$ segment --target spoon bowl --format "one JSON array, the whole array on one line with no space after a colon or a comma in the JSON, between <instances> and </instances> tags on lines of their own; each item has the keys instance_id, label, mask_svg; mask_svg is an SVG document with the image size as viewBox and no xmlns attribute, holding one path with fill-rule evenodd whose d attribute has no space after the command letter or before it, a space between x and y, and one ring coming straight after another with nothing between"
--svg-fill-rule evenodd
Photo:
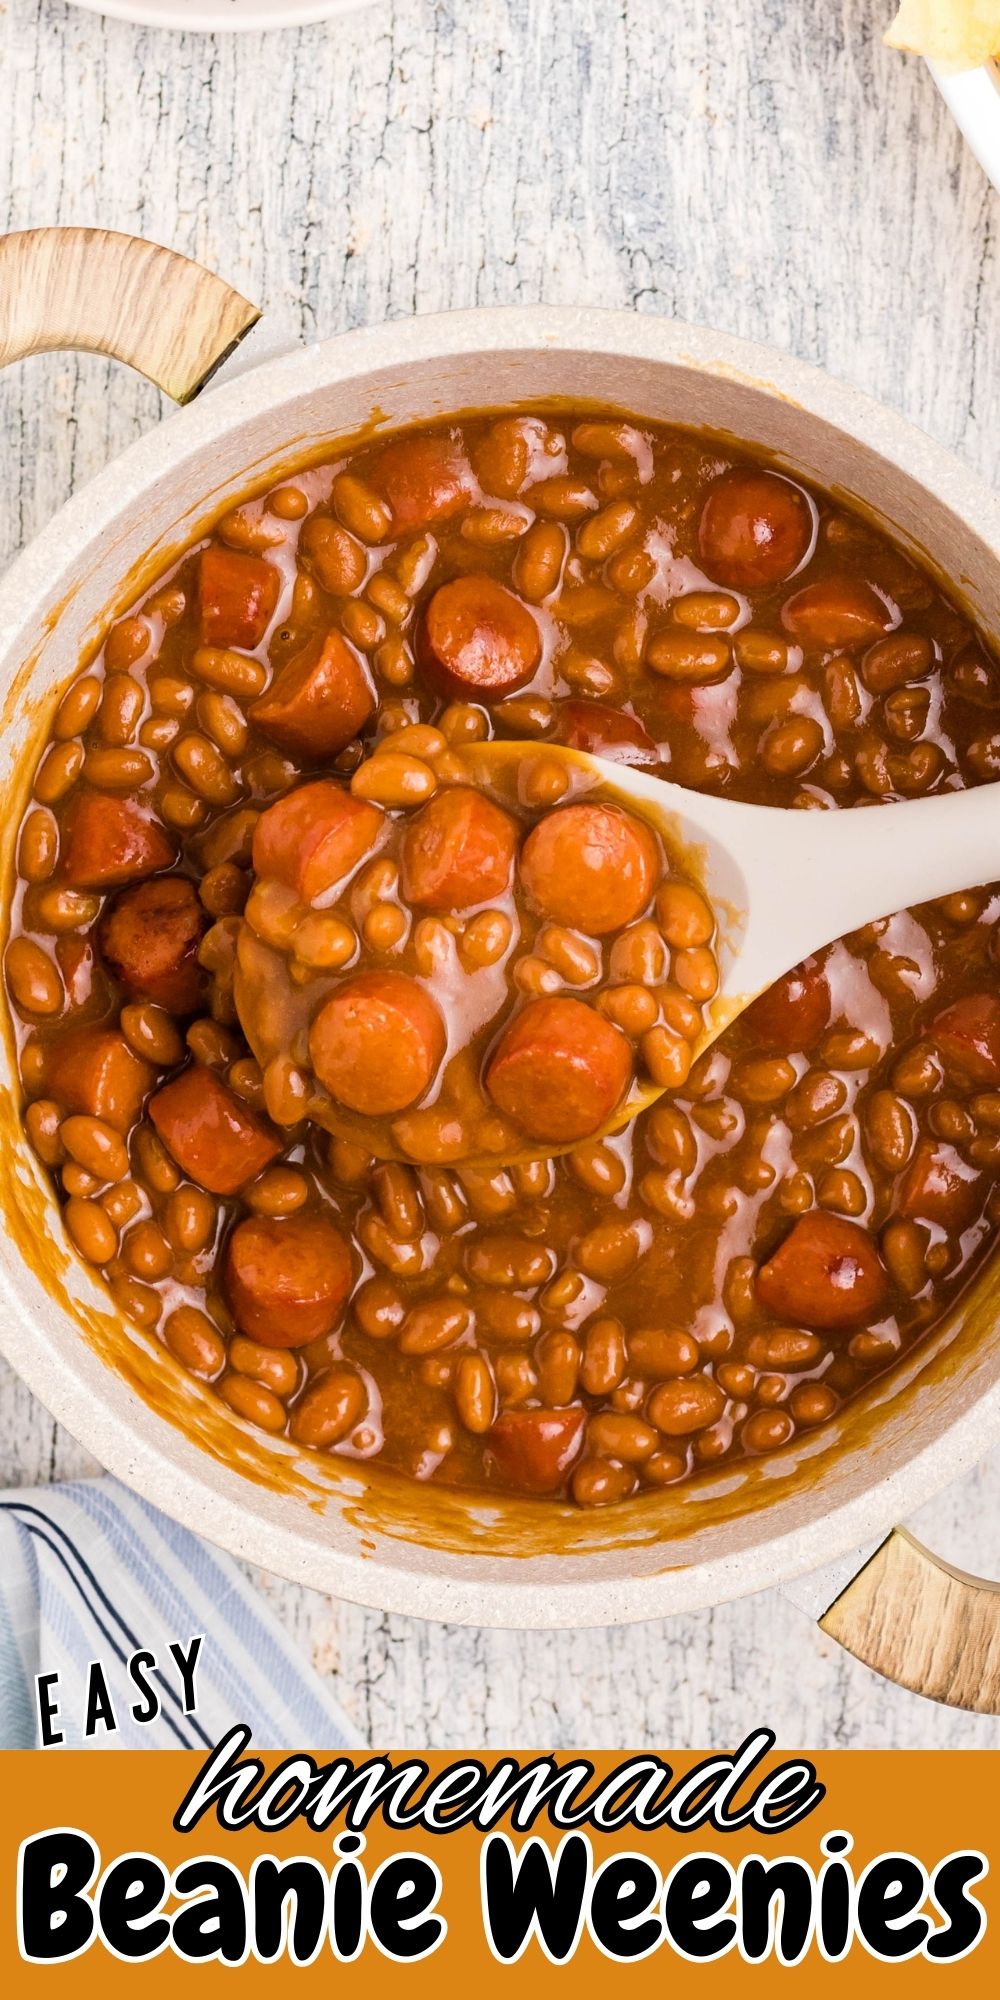
<instances>
[{"instance_id":1,"label":"spoon bowl","mask_svg":"<svg viewBox=\"0 0 1000 2000\"><path fill-rule=\"evenodd\" d=\"M565 803L582 794L599 795L645 817L659 834L669 855L702 890L717 915L720 982L698 1049L703 1049L762 992L813 952L856 929L905 908L1000 879L1000 782L930 797L835 811L769 807L693 791L643 770L556 745L493 740L464 754L478 783L530 805L533 773L542 773L550 791L549 803L564 802L556 788L562 772Z\"/></svg>"}]
</instances>

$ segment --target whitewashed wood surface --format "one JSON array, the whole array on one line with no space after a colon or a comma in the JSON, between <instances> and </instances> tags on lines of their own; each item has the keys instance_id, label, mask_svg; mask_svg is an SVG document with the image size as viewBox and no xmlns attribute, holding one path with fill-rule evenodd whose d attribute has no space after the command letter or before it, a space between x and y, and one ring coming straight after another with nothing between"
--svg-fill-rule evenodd
<instances>
[{"instance_id":1,"label":"whitewashed wood surface","mask_svg":"<svg viewBox=\"0 0 1000 2000\"><path fill-rule=\"evenodd\" d=\"M204 260L306 338L398 315L471 304L535 301L620 306L707 322L792 349L899 407L992 478L1000 477L999 201L959 139L923 66L880 48L893 0L376 0L328 26L261 37L206 38L145 31L47 0L0 0L0 230L55 223L100 224L147 235ZM370 1740L385 1745L721 1745L766 1720L784 1745L973 1747L1000 1744L998 1723L949 1713L885 1685L841 1655L780 1595L641 1628L544 1636L461 1631L379 1616L265 1577L262 1585ZM158 396L142 382L92 358L43 357L0 377L0 565L77 486L158 415ZM11 1375L0 1381L0 1472L6 1484L58 1479L91 1469L87 1458ZM1000 1453L916 1523L937 1548L985 1574L1000 1575Z\"/></svg>"}]
</instances>

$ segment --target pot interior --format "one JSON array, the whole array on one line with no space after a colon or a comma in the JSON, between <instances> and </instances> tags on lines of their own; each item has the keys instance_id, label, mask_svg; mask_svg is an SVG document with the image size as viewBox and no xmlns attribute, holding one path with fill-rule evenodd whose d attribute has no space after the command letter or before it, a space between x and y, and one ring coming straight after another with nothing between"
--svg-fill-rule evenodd
<instances>
[{"instance_id":1,"label":"pot interior","mask_svg":"<svg viewBox=\"0 0 1000 2000\"><path fill-rule=\"evenodd\" d=\"M886 1530L895 1516L969 1465L1000 1429L1000 1354L991 1340L993 1271L987 1264L950 1319L821 1430L767 1459L742 1461L663 1492L598 1513L426 1487L349 1461L310 1454L244 1426L150 1339L125 1324L65 1240L57 1207L20 1129L9 1019L4 1015L0 1277L5 1299L0 1345L43 1402L108 1465L168 1512L262 1565L382 1607L486 1623L533 1625L612 1622L685 1608L757 1588ZM982 628L1000 628L997 510L982 492L964 504L961 469L895 419L775 356L761 358L708 335L613 315L472 315L355 335L271 364L215 392L131 449L55 521L0 586L3 707L0 778L9 801L2 842L6 883L34 747L79 660L154 574L235 500L302 462L386 427L476 408L588 402L661 423L690 425L751 445L874 516L944 580Z\"/></svg>"}]
</instances>

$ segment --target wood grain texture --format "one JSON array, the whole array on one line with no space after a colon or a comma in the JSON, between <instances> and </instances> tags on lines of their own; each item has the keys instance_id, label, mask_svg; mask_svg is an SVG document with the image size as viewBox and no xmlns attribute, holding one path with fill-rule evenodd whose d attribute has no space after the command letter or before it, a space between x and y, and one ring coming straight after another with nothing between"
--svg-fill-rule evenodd
<instances>
[{"instance_id":1,"label":"wood grain texture","mask_svg":"<svg viewBox=\"0 0 1000 2000\"><path fill-rule=\"evenodd\" d=\"M942 1561L905 1531L895 1529L820 1620L822 1629L863 1662L901 1686L952 1706L1000 1716L1000 1585L975 1578Z\"/></svg>"},{"instance_id":2,"label":"wood grain texture","mask_svg":"<svg viewBox=\"0 0 1000 2000\"><path fill-rule=\"evenodd\" d=\"M205 268L167 248L119 232L89 228L40 229L12 233L0 238L0 368L31 355L61 350L83 350L105 355L134 367L175 402L184 403L196 394L260 316L259 310Z\"/></svg>"},{"instance_id":3,"label":"wood grain texture","mask_svg":"<svg viewBox=\"0 0 1000 2000\"><path fill-rule=\"evenodd\" d=\"M206 38L142 31L45 0L6 0L0 26L0 228L68 222L144 233L208 264L297 337L448 306L547 300L677 315L785 346L897 406L995 480L1000 474L1000 315L996 314L998 200L962 143L922 66L880 47L893 0L729 0L379 0L328 26L264 37ZM996 1746L997 1722L942 1709L878 1680L776 1594L643 1628L550 1635L458 1631L372 1614L266 1578L263 1585L365 1733L380 1744L721 1744L767 1719L784 1745ZM71 491L157 416L161 399L144 383L99 358L44 356L0 375L0 563L29 537ZM999 1568L1000 1453L914 1525L941 1555L989 1576ZM86 1458L10 1376L0 1386L1 1471L7 1483L65 1477L88 1468Z\"/></svg>"}]
</instances>

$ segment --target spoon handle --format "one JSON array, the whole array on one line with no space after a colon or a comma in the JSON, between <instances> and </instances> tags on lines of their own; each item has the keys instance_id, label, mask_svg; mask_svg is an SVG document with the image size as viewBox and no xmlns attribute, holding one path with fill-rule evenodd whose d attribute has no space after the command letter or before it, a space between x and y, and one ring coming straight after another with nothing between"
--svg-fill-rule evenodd
<instances>
[{"instance_id":1,"label":"spoon handle","mask_svg":"<svg viewBox=\"0 0 1000 2000\"><path fill-rule=\"evenodd\" d=\"M746 878L748 916L737 980L744 991L756 991L815 949L880 917L951 893L1000 879L1000 784L873 808L793 813L753 807L768 820L742 828L734 851Z\"/></svg>"}]
</instances>

